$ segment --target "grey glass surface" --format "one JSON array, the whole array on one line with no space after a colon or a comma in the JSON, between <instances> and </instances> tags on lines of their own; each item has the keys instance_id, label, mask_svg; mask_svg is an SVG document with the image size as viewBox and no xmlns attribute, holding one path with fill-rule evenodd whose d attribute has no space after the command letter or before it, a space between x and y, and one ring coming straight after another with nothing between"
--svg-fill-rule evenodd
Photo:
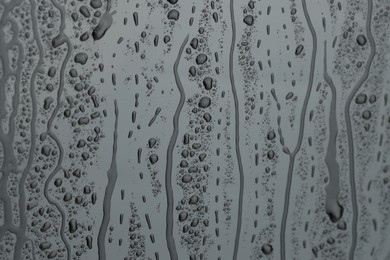
<instances>
[{"instance_id":1,"label":"grey glass surface","mask_svg":"<svg viewBox=\"0 0 390 260\"><path fill-rule=\"evenodd\" d=\"M186 260L307 259L390 260L390 101L390 1L386 0L248 0L144 0L0 0L0 260L39 259L125 259Z\"/></svg>"}]
</instances>

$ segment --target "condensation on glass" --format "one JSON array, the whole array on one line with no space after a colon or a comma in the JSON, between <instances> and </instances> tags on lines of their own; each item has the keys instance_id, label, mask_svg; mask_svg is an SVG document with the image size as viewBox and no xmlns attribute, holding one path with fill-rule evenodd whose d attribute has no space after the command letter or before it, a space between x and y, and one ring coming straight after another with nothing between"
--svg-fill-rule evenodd
<instances>
[{"instance_id":1,"label":"condensation on glass","mask_svg":"<svg viewBox=\"0 0 390 260\"><path fill-rule=\"evenodd\" d=\"M221 260L258 259L390 259L390 100L390 2L385 0L199 0L0 0L0 259L58 259L62 260L85 259Z\"/></svg>"}]
</instances>

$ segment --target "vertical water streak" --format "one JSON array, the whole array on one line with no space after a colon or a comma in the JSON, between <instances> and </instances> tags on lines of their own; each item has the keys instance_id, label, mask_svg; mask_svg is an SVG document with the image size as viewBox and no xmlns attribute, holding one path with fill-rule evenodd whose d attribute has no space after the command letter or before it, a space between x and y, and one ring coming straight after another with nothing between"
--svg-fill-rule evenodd
<instances>
[{"instance_id":1,"label":"vertical water streak","mask_svg":"<svg viewBox=\"0 0 390 260\"><path fill-rule=\"evenodd\" d=\"M104 198L103 203L103 217L98 236L98 254L99 260L106 260L105 243L105 239L108 227L110 221L111 203L113 191L114 191L118 175L117 170L117 163L116 158L117 152L118 130L118 119L119 113L116 98L114 102L115 110L115 125L113 137L113 151L112 156L111 165L107 173L108 181L106 186Z\"/></svg>"},{"instance_id":2,"label":"vertical water streak","mask_svg":"<svg viewBox=\"0 0 390 260\"><path fill-rule=\"evenodd\" d=\"M236 37L236 28L234 14L234 5L233 0L230 0L230 13L232 33L232 37L229 56L229 75L232 91L234 101L235 125L235 146L238 165L239 171L239 185L238 212L236 233L235 238L233 258L235 260L237 259L241 231L242 219L243 196L244 184L244 177L241 156L240 152L239 133L240 124L239 121L239 104L235 84L234 78L233 63L233 57L235 45Z\"/></svg>"},{"instance_id":3,"label":"vertical water streak","mask_svg":"<svg viewBox=\"0 0 390 260\"><path fill-rule=\"evenodd\" d=\"M24 50L22 44L19 39L19 28L16 22L9 17L9 12L1 18L1 27L3 28L6 22L10 23L13 36L11 40L6 44L4 40L4 32L1 32L1 40L3 45L3 49L1 55L3 63L2 66L3 74L1 80L1 86L3 87L1 91L1 100L5 101L6 98L5 87L7 80L13 75L15 79L14 86L14 94L12 98L12 111L8 120L8 131L6 135L2 127L0 132L3 149L4 157L10 159L4 159L1 171L3 172L1 188L4 193L0 194L3 203L9 205L4 207L5 211L9 210L10 212L5 212L3 217L5 217L3 226L1 227L0 238L1 239L7 229L8 230L16 235L16 240L14 254L17 256L21 254L16 252L17 249L21 251L26 240L24 232L21 232L21 222L26 219L22 211L21 212L19 203L19 227L14 226L14 220L11 208L11 202L9 198L7 185L8 183L8 178L11 172L17 173L17 163L13 148L14 143L16 123L15 119L18 111L20 99L20 81L22 69L22 63L24 56ZM9 70L8 50L15 46L18 48L18 54L16 70L13 72ZM11 12L15 7L20 5L21 1L14 1L13 3L9 3L5 8ZM5 109L1 111L1 120L6 114ZM4 58L6 58L6 62L4 62ZM21 257L17 257L14 259L18 259ZM2 105L6 103L3 101Z\"/></svg>"},{"instance_id":4,"label":"vertical water streak","mask_svg":"<svg viewBox=\"0 0 390 260\"><path fill-rule=\"evenodd\" d=\"M180 99L173 118L173 131L167 150L167 157L166 168L165 181L167 201L166 222L166 236L167 244L170 255L171 260L178 260L178 257L173 234L173 205L174 201L173 196L172 181L172 177L173 151L177 140L179 129L179 121L180 113L184 105L185 99L185 92L179 77L178 68L183 51L185 46L189 39L189 35L187 35L180 47L177 58L176 59L173 68L174 75L176 84L180 94Z\"/></svg>"},{"instance_id":5,"label":"vertical water streak","mask_svg":"<svg viewBox=\"0 0 390 260\"><path fill-rule=\"evenodd\" d=\"M25 244L27 239L25 234L26 226L27 219L25 213L25 198L24 185L27 174L26 169L23 171L19 181L18 187L19 193L18 207L19 211L19 226L16 235L16 241L14 251L14 259L22 259L22 249ZM23 64L22 63L24 56L24 51L21 43L18 39L19 35L19 29L15 21L12 26L17 28L14 32L15 38L19 43L17 44L19 49L18 58L18 64L17 79L14 84L15 84L15 93L13 99L13 106L12 113L9 120L9 138L11 143L15 142L14 141L16 121L15 119L17 114L20 100L20 88L19 90L20 78ZM35 147L35 143L33 146L30 146L29 158L27 164L32 163L30 154L34 151ZM31 139L35 139L32 136Z\"/></svg>"},{"instance_id":6,"label":"vertical water streak","mask_svg":"<svg viewBox=\"0 0 390 260\"><path fill-rule=\"evenodd\" d=\"M14 127L10 117L9 122L9 128L8 133L5 133L2 125L0 123L0 142L2 146L3 154L3 159L0 171L2 173L0 181L0 199L3 203L3 220L4 224L0 227L0 239L2 239L6 231L8 231L17 234L18 230L16 226L13 222L11 199L8 193L8 182L9 176L12 172L16 173L17 167L17 161L14 152L13 144L14 136ZM0 34L0 42L1 46L0 51L1 68L2 72L0 80L0 120L3 121L7 115L6 108L6 84L9 78L13 73L10 69L10 57L8 51L10 47L14 44L18 36L15 31L10 42L8 44L5 39L5 33L3 29L1 29ZM2 14L0 18L0 24L1 28L4 28L9 21L12 25L12 22L9 15L14 8L22 2L18 0L7 3L4 3L4 9L2 10ZM16 113L16 111L12 111L12 113Z\"/></svg>"},{"instance_id":7,"label":"vertical water streak","mask_svg":"<svg viewBox=\"0 0 390 260\"><path fill-rule=\"evenodd\" d=\"M295 158L301 147L304 133L304 125L306 116L306 112L310 96L312 89L316 57L317 49L317 37L313 26L308 13L306 4L306 0L302 0L302 6L305 18L312 36L312 54L311 59L309 79L308 86L302 108L300 119L299 132L297 144L295 148L289 157L289 165L285 193L283 213L281 225L280 236L280 241L281 259L285 260L285 243L286 225L288 216L290 196L292 180Z\"/></svg>"},{"instance_id":8,"label":"vertical water streak","mask_svg":"<svg viewBox=\"0 0 390 260\"><path fill-rule=\"evenodd\" d=\"M36 13L36 4L34 0L30 0L30 8L33 37L36 42L38 49L39 53L39 57L38 62L33 71L31 76L30 83L31 110L30 133L30 137L31 139L29 152L28 159L27 163L22 173L19 183L19 211L21 216L20 221L19 232L23 233L23 239L26 240L25 233L27 225L27 220L25 214L26 207L25 190L25 182L33 162L35 150L36 142L36 128L35 126L37 118L37 108L35 90L35 82L36 76L39 70L43 63L43 47L39 39L38 26L37 18ZM18 249L15 245L14 259L19 259L21 255L20 248ZM31 240L33 250L35 246ZM35 258L34 252L33 257Z\"/></svg>"},{"instance_id":9,"label":"vertical water streak","mask_svg":"<svg viewBox=\"0 0 390 260\"><path fill-rule=\"evenodd\" d=\"M54 176L62 169L62 164L64 152L62 145L57 136L50 130L49 132L48 130L48 136L49 136L53 139L57 146L59 150L59 157L56 168L53 171L46 180L44 187L44 195L46 199L51 205L55 206L58 211L60 212L61 216L61 220L60 235L61 239L64 244L66 248L67 254L67 260L71 260L71 248L65 236L65 222L66 214L64 210L57 201L50 196L48 190L49 185Z\"/></svg>"},{"instance_id":10,"label":"vertical water streak","mask_svg":"<svg viewBox=\"0 0 390 260\"><path fill-rule=\"evenodd\" d=\"M352 240L348 259L353 260L357 242L357 232L358 210L356 191L355 174L354 149L352 131L352 125L350 115L350 109L351 103L354 97L360 88L367 79L368 78L372 62L375 55L376 49L375 42L371 32L371 22L373 5L372 0L368 0L367 16L366 21L366 30L367 36L371 46L369 57L362 76L352 90L346 101L345 110L346 127L348 143L349 157L349 173L351 190L352 210Z\"/></svg>"},{"instance_id":11,"label":"vertical water streak","mask_svg":"<svg viewBox=\"0 0 390 260\"><path fill-rule=\"evenodd\" d=\"M59 5L57 1L51 0L52 3L60 12L61 21L59 30L59 34L64 35L65 41L67 45L67 50L66 55L60 69L60 83L59 88L57 94L57 104L52 114L47 123L47 133L49 137L53 139L57 146L59 150L59 156L56 168L53 171L46 180L44 187L44 195L47 200L51 205L55 206L61 215L61 224L60 233L61 239L66 247L67 253L67 260L71 260L71 249L69 244L65 236L65 220L66 216L65 211L61 208L60 204L49 195L48 188L50 183L53 178L62 168L63 155L64 155L63 147L58 138L51 128L53 122L58 112L61 107L61 98L65 82L65 72L66 66L70 58L72 50L72 45L68 37L64 34L65 26L65 16L66 14L63 6Z\"/></svg>"},{"instance_id":12,"label":"vertical water streak","mask_svg":"<svg viewBox=\"0 0 390 260\"><path fill-rule=\"evenodd\" d=\"M336 222L342 218L344 209L339 203L338 198L340 190L339 183L340 168L336 158L337 154L337 148L336 146L337 142L338 128L337 124L336 103L337 102L336 89L332 80L327 71L327 51L326 40L324 46L324 79L330 88L331 90L331 103L329 117L329 139L325 158L325 162L327 166L329 175L329 182L325 189L326 193L326 212L329 216L332 222Z\"/></svg>"}]
</instances>

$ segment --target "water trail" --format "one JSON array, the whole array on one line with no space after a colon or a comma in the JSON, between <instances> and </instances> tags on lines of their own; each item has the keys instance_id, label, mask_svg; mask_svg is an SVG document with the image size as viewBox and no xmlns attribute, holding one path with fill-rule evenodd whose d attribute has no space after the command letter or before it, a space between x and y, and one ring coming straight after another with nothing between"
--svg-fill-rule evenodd
<instances>
[{"instance_id":1,"label":"water trail","mask_svg":"<svg viewBox=\"0 0 390 260\"><path fill-rule=\"evenodd\" d=\"M178 55L174 64L173 70L176 84L180 94L180 99L173 118L173 131L167 150L167 155L166 170L165 181L167 201L166 222L166 238L171 260L178 260L178 257L173 234L173 209L174 201L173 197L172 180L173 151L177 140L179 129L179 121L180 113L184 105L185 99L185 92L179 77L178 68L183 51L185 46L189 39L189 35L187 35L180 47Z\"/></svg>"},{"instance_id":2,"label":"water trail","mask_svg":"<svg viewBox=\"0 0 390 260\"><path fill-rule=\"evenodd\" d=\"M310 68L310 72L307 92L306 93L300 118L299 132L297 144L295 148L289 157L289 164L287 180L285 192L284 206L282 220L281 224L280 239L281 260L285 260L285 240L286 226L289 208L290 195L295 158L301 147L304 133L304 125L306 116L306 112L310 96L312 89L314 73L316 56L317 50L317 37L313 26L311 22L310 17L308 13L306 4L306 0L302 0L302 4L304 15L308 25L310 32L312 36L312 45L313 45Z\"/></svg>"},{"instance_id":3,"label":"water trail","mask_svg":"<svg viewBox=\"0 0 390 260\"><path fill-rule=\"evenodd\" d=\"M11 29L13 33L12 39L7 43L5 40L5 35L2 29L0 33L0 46L3 46L0 49L1 65L2 73L0 81L0 109L0 121L4 120L7 114L5 109L6 99L6 83L11 76L15 76L14 91L15 91L12 102L12 111L8 123L8 132L4 133L3 125L0 125L0 140L3 150L3 160L0 171L2 174L0 181L0 199L3 203L3 220L4 224L0 227L0 239L2 239L6 231L14 233L17 237L17 243L20 242L19 230L14 223L13 213L10 197L8 193L8 180L10 173L17 173L17 161L14 152L14 146L15 124L14 119L16 115L19 104L19 85L21 69L22 69L21 59L23 55L23 49L19 40L19 29L15 21L10 18L9 15L16 6L20 5L21 0L5 3L4 4L4 9L1 16L0 23L1 28L5 27L8 21L11 25ZM8 50L15 45L18 46L19 51L18 56L18 64L16 72L10 70L9 56Z\"/></svg>"},{"instance_id":4,"label":"water trail","mask_svg":"<svg viewBox=\"0 0 390 260\"><path fill-rule=\"evenodd\" d=\"M56 135L51 129L52 124L61 106L61 98L65 82L65 72L66 66L70 58L72 50L72 46L70 41L68 37L64 34L65 24L65 11L63 6L59 5L57 1L51 0L52 4L60 11L61 21L60 25L59 32L64 38L67 45L67 50L66 55L60 69L60 83L59 88L57 94L57 104L51 116L48 121L47 126L47 132L48 136L54 140L59 150L59 156L56 168L52 172L47 179L44 186L44 195L48 202L55 207L60 212L62 220L61 221L60 236L66 248L67 252L67 260L71 260L71 248L65 236L65 220L66 216L65 212L61 207L59 203L51 197L48 191L49 184L55 175L62 169L62 165L63 155L64 154L62 145Z\"/></svg>"},{"instance_id":5,"label":"water trail","mask_svg":"<svg viewBox=\"0 0 390 260\"><path fill-rule=\"evenodd\" d=\"M108 14L110 12L112 5L111 0L107 0L106 11Z\"/></svg>"},{"instance_id":6,"label":"water trail","mask_svg":"<svg viewBox=\"0 0 390 260\"><path fill-rule=\"evenodd\" d=\"M108 178L108 182L105 191L104 199L103 204L103 217L98 236L98 252L99 260L106 260L105 244L105 240L106 234L110 220L111 205L112 195L115 188L118 173L117 172L117 163L116 159L117 151L118 127L118 120L119 112L116 99L114 102L115 110L115 125L113 143L113 151L111 164L110 168L107 173Z\"/></svg>"},{"instance_id":7,"label":"water trail","mask_svg":"<svg viewBox=\"0 0 390 260\"><path fill-rule=\"evenodd\" d=\"M43 63L43 47L39 39L38 26L37 18L35 12L36 8L36 4L34 0L30 0L31 7L31 11L32 25L33 36L37 44L39 52L39 59L37 64L32 73L30 81L30 87L31 105L32 113L31 117L30 130L31 140L28 160L26 166L23 171L21 179L19 185L19 209L21 213L25 214L25 193L24 186L26 178L33 162L36 143L36 127L35 127L37 116L37 108L35 90L35 80L38 72ZM26 221L21 221L20 227L25 231L26 225Z\"/></svg>"},{"instance_id":8,"label":"water trail","mask_svg":"<svg viewBox=\"0 0 390 260\"><path fill-rule=\"evenodd\" d=\"M232 39L230 48L229 61L229 75L232 91L234 101L235 113L235 146L236 152L239 171L239 192L238 213L236 233L235 238L233 258L235 260L237 259L241 231L242 219L243 196L244 184L244 177L241 157L239 143L239 137L240 139L239 130L240 126L239 121L239 106L237 94L235 84L234 78L233 63L233 57L235 45L236 37L236 28L234 14L234 7L233 0L230 0L230 13L232 33Z\"/></svg>"},{"instance_id":9,"label":"water trail","mask_svg":"<svg viewBox=\"0 0 390 260\"><path fill-rule=\"evenodd\" d=\"M29 240L31 244L31 252L32 260L36 260L36 257L34 244L32 240L31 239Z\"/></svg>"},{"instance_id":10,"label":"water trail","mask_svg":"<svg viewBox=\"0 0 390 260\"><path fill-rule=\"evenodd\" d=\"M357 242L357 232L358 210L356 192L354 154L354 148L353 141L351 120L350 115L350 106L353 99L355 95L363 84L368 78L372 62L375 55L376 49L375 42L371 30L371 25L372 13L373 5L372 0L368 0L368 5L366 23L366 30L367 36L371 46L369 57L366 65L364 73L355 86L352 90L346 101L345 110L346 126L348 143L349 155L349 165L350 183L351 189L352 211L352 222L351 226L352 230L352 240L348 259L353 260Z\"/></svg>"},{"instance_id":11,"label":"water trail","mask_svg":"<svg viewBox=\"0 0 390 260\"><path fill-rule=\"evenodd\" d=\"M327 83L331 90L332 97L331 98L331 104L329 118L329 139L325 158L325 162L327 166L329 174L329 182L325 189L326 193L326 212L330 218L331 222L337 222L342 218L344 209L339 203L338 198L340 190L339 183L340 168L336 158L337 154L337 146L336 148L338 131L336 109L337 96L336 95L336 89L332 80L327 71L327 46L325 40L324 47L324 79Z\"/></svg>"},{"instance_id":12,"label":"water trail","mask_svg":"<svg viewBox=\"0 0 390 260\"><path fill-rule=\"evenodd\" d=\"M19 28L16 22L12 19L8 20L11 24L11 28L15 28L13 30L14 36L12 40L9 44L18 47L18 56L17 67L16 72L13 72L9 75L13 75L15 77L14 88L14 94L12 98L12 111L9 118L9 123L8 138L10 143L14 144L15 130L16 125L15 118L17 114L19 106L20 98L20 91L19 87L22 68L22 61L24 57L24 50L22 44L19 39Z\"/></svg>"},{"instance_id":13,"label":"water trail","mask_svg":"<svg viewBox=\"0 0 390 260\"><path fill-rule=\"evenodd\" d=\"M57 110L60 108L61 104L61 98L64 86L65 81L64 74L66 67L67 62L68 62L72 52L73 48L71 43L68 37L64 32L65 28L65 16L66 14L63 6L59 5L57 1L53 0L51 0L53 5L60 11L61 15L61 21L59 30L59 34L62 34L68 49L64 60L60 70L60 84L59 89L57 93L57 105L55 110ZM50 121L52 122L56 115L55 111L54 111L50 119L49 118L49 123ZM50 125L48 122L48 126L51 126L51 122Z\"/></svg>"},{"instance_id":14,"label":"water trail","mask_svg":"<svg viewBox=\"0 0 390 260\"><path fill-rule=\"evenodd\" d=\"M161 111L161 109L159 106L156 110L154 115L148 124L148 128L149 126L150 128L155 121L157 117Z\"/></svg>"},{"instance_id":15,"label":"water trail","mask_svg":"<svg viewBox=\"0 0 390 260\"><path fill-rule=\"evenodd\" d=\"M64 153L62 145L56 135L50 130L49 132L48 130L48 135L53 139L57 146L59 150L59 157L56 168L53 171L46 180L44 187L44 195L46 199L51 205L55 206L58 211L59 211L61 215L61 219L60 236L65 246L67 253L67 260L71 260L71 248L65 236L65 227L66 223L65 222L66 214L65 212L57 201L50 196L48 190L49 185L54 176L62 169L62 165L63 155Z\"/></svg>"},{"instance_id":16,"label":"water trail","mask_svg":"<svg viewBox=\"0 0 390 260\"><path fill-rule=\"evenodd\" d=\"M17 239L15 244L14 253L14 259L21 259L22 257L23 246L24 246L27 240L25 232L26 231L27 221L25 213L25 193L24 186L28 171L26 171L27 166L32 164L31 154L34 154L35 142L32 141L30 147L29 156L26 168L23 171L18 185L19 195L18 205L19 213L19 225L17 235ZM13 111L10 118L10 126L11 142L13 143L14 139L15 127L15 123L11 128L11 122L14 122L18 111L19 102L20 94L19 92L20 76L22 68L22 60L24 57L24 53L23 48L21 43L19 41L18 68L18 73L17 79L15 82L15 93L13 103ZM35 121L33 125L34 117L31 120L31 127L34 127L35 132ZM19 36L19 28L14 33ZM30 7L31 9L36 8L32 4ZM34 136L30 139L35 141ZM14 27L17 27L16 22Z\"/></svg>"}]
</instances>

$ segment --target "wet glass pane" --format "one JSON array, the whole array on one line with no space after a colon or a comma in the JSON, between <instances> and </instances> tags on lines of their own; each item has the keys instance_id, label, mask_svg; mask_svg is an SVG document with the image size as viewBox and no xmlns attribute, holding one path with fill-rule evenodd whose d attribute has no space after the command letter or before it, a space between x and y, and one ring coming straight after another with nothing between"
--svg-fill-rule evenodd
<instances>
[{"instance_id":1,"label":"wet glass pane","mask_svg":"<svg viewBox=\"0 0 390 260\"><path fill-rule=\"evenodd\" d=\"M390 259L390 100L390 2L385 0L197 0L0 0L0 260L40 259L112 259L193 260L316 259L381 260Z\"/></svg>"}]
</instances>

